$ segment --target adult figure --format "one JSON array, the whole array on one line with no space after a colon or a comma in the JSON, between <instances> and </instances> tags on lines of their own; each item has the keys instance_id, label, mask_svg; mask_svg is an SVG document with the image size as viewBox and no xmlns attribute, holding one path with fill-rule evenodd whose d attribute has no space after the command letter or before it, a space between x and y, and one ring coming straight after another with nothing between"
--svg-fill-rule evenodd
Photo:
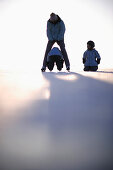
<instances>
[{"instance_id":1,"label":"adult figure","mask_svg":"<svg viewBox=\"0 0 113 170\"><path fill-rule=\"evenodd\" d=\"M67 53L65 48L64 37L65 29L65 25L63 21L57 14L53 13L50 14L50 18L47 22L47 32L48 42L44 58L43 62L43 66L41 70L44 71L46 70L47 56L55 42L60 46L61 51L64 58L65 63L66 67L66 68L69 72L70 68L70 64Z\"/></svg>"}]
</instances>

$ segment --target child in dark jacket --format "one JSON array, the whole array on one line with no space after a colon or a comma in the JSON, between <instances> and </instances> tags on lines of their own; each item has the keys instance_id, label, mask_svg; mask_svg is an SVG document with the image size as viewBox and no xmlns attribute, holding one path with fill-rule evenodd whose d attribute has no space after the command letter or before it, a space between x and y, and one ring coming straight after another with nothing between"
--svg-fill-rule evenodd
<instances>
[{"instance_id":1,"label":"child in dark jacket","mask_svg":"<svg viewBox=\"0 0 113 170\"><path fill-rule=\"evenodd\" d=\"M62 54L60 50L58 49L60 48L55 47L54 48L53 47L49 53L48 53L47 57L47 61L46 65L50 71L52 71L54 67L55 62L57 67L57 68L60 72L62 70L63 66L64 59Z\"/></svg>"},{"instance_id":2,"label":"child in dark jacket","mask_svg":"<svg viewBox=\"0 0 113 170\"><path fill-rule=\"evenodd\" d=\"M83 57L84 71L97 71L98 67L98 64L100 64L100 60L101 60L100 56L97 50L94 49L95 45L96 44L92 41L88 41L87 44L87 50L84 52Z\"/></svg>"}]
</instances>

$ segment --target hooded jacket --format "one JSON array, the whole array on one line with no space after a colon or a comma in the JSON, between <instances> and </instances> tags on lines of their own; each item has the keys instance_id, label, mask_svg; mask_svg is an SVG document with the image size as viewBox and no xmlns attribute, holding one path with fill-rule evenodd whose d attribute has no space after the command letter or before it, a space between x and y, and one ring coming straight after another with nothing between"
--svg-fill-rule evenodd
<instances>
[{"instance_id":1,"label":"hooded jacket","mask_svg":"<svg viewBox=\"0 0 113 170\"><path fill-rule=\"evenodd\" d=\"M85 66L98 66L97 59L101 59L99 54L97 50L93 49L94 50L86 50L83 55L83 59L85 59L84 67Z\"/></svg>"},{"instance_id":2,"label":"hooded jacket","mask_svg":"<svg viewBox=\"0 0 113 170\"><path fill-rule=\"evenodd\" d=\"M47 34L48 40L53 41L54 40L59 41L64 39L65 28L65 24L64 23L58 15L57 14L58 20L55 22L53 22L49 19L47 22Z\"/></svg>"},{"instance_id":3,"label":"hooded jacket","mask_svg":"<svg viewBox=\"0 0 113 170\"><path fill-rule=\"evenodd\" d=\"M51 61L50 60L50 56L54 56L52 57L56 56L60 56L63 61L63 56L60 50L58 49L60 48L54 47L48 54L47 58L47 62Z\"/></svg>"}]
</instances>

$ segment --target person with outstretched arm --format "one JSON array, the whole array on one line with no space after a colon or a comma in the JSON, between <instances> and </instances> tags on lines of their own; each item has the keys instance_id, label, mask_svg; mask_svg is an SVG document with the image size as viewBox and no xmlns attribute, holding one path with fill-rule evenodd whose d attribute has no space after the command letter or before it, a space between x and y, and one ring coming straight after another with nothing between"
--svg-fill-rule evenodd
<instances>
[{"instance_id":1,"label":"person with outstretched arm","mask_svg":"<svg viewBox=\"0 0 113 170\"><path fill-rule=\"evenodd\" d=\"M43 63L43 65L41 69L43 73L46 69L47 60L47 56L51 49L55 42L56 43L60 46L60 47L62 54L63 55L66 67L66 68L69 72L70 68L70 64L67 53L65 48L64 37L65 29L65 25L63 21L57 14L53 13L50 14L50 18L47 22L47 31L48 43L46 49L44 58Z\"/></svg>"}]
</instances>

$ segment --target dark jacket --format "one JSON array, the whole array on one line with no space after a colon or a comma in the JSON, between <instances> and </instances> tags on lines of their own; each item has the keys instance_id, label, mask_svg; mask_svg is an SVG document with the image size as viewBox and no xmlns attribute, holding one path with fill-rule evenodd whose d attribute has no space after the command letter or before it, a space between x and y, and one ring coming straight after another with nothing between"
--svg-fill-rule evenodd
<instances>
[{"instance_id":1,"label":"dark jacket","mask_svg":"<svg viewBox=\"0 0 113 170\"><path fill-rule=\"evenodd\" d=\"M47 22L47 34L48 40L52 40L50 41L54 40L59 41L64 39L65 28L65 24L64 23L58 15L57 14L58 18L57 22L53 23L54 22L50 21L50 18Z\"/></svg>"},{"instance_id":2,"label":"dark jacket","mask_svg":"<svg viewBox=\"0 0 113 170\"><path fill-rule=\"evenodd\" d=\"M47 62L51 61L50 60L50 56L54 56L52 57L56 56L60 56L63 61L63 56L60 50L58 49L60 48L55 47L52 49L51 50L48 54L47 58Z\"/></svg>"},{"instance_id":3,"label":"dark jacket","mask_svg":"<svg viewBox=\"0 0 113 170\"><path fill-rule=\"evenodd\" d=\"M84 66L98 66L99 63L97 63L99 62L97 61L101 59L99 54L97 50L93 49L94 50L86 50L83 55Z\"/></svg>"}]
</instances>

